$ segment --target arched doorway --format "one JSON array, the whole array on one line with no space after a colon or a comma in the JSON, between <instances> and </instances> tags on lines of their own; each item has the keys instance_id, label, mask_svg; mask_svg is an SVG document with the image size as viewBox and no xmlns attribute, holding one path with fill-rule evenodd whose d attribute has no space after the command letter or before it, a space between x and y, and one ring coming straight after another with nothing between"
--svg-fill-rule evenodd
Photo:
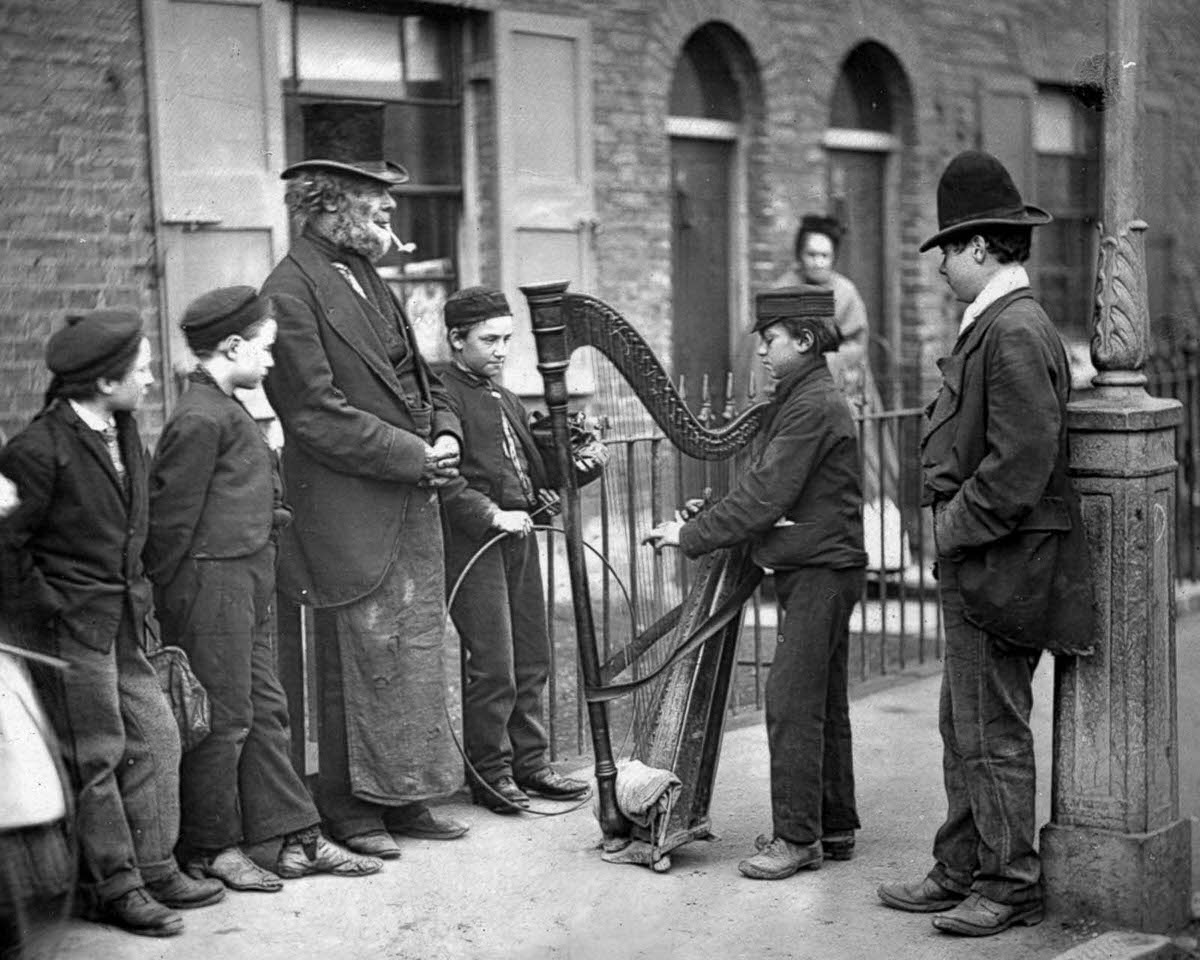
<instances>
[{"instance_id":1,"label":"arched doorway","mask_svg":"<svg viewBox=\"0 0 1200 960\"><path fill-rule=\"evenodd\" d=\"M829 125L822 140L828 154L828 193L831 212L839 218L846 230L838 252L838 269L855 283L866 304L871 333L870 360L885 405L902 404L899 307L899 191L901 134L910 112L909 86L903 70L890 51L876 42L865 42L854 48L843 61L834 87Z\"/></svg>"},{"instance_id":2,"label":"arched doorway","mask_svg":"<svg viewBox=\"0 0 1200 960\"><path fill-rule=\"evenodd\" d=\"M703 401L700 388L707 375L713 402L720 409L726 373L731 369L731 335L745 287L744 271L737 266L745 261L745 169L743 146L750 59L743 40L727 27L710 23L695 31L686 41L677 62L671 84L667 130L670 140L673 321L672 338L672 371L685 379L690 404L697 410Z\"/></svg>"}]
</instances>

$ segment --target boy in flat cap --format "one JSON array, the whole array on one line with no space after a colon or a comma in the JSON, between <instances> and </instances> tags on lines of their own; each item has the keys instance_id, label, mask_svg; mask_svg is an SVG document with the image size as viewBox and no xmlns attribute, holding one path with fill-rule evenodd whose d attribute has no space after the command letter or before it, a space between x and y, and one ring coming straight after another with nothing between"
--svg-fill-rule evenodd
<instances>
[{"instance_id":1,"label":"boy in flat cap","mask_svg":"<svg viewBox=\"0 0 1200 960\"><path fill-rule=\"evenodd\" d=\"M923 502L933 510L946 647L939 715L948 810L933 844L934 866L921 880L884 884L877 892L886 905L905 911L934 913L933 926L946 933L981 937L1043 920L1040 861L1035 848L1035 762L1029 720L1032 703L1031 680L1042 649L1081 653L1092 640L1090 579L1078 501L1067 475L1067 406L1071 375L1058 333L1030 289L1023 263L1029 256L1032 228L1052 220L1044 210L1024 204L1006 168L992 155L970 150L955 156L942 175L937 192L939 231L919 248L941 247L941 273L959 301L967 304L951 356L938 361L944 383L929 411L922 443Z\"/></svg>"},{"instance_id":2,"label":"boy in flat cap","mask_svg":"<svg viewBox=\"0 0 1200 960\"><path fill-rule=\"evenodd\" d=\"M178 835L179 733L173 713L143 652L143 629L151 592L140 559L147 532L147 483L143 449L133 414L152 380L150 347L136 312L103 310L73 317L49 339L45 362L54 376L43 411L0 452L0 471L18 485L20 505L0 526L4 569L18 571L16 597L5 597L14 629L24 642L69 662L67 671L34 670L37 685L61 743L74 790L82 882L94 901L96 918L142 935L167 936L181 932L183 922L173 908L199 907L221 899L225 889L215 880L194 881L181 873L172 854Z\"/></svg>"},{"instance_id":3,"label":"boy in flat cap","mask_svg":"<svg viewBox=\"0 0 1200 960\"><path fill-rule=\"evenodd\" d=\"M275 460L256 422L235 396L235 390L257 388L271 366L277 324L252 286L213 290L192 302L180 323L197 364L159 442L150 475L150 523L145 558L165 639L184 648L211 701L211 734L184 755L180 774L181 838L190 874L216 878L232 889L272 892L282 889L281 878L320 873L359 877L380 871L383 862L342 849L321 835L317 810L291 763L287 700L277 678L271 634L277 531L289 521ZM264 869L245 856L239 845L282 840L275 872Z\"/></svg>"},{"instance_id":4,"label":"boy in flat cap","mask_svg":"<svg viewBox=\"0 0 1200 960\"><path fill-rule=\"evenodd\" d=\"M463 696L464 739L467 756L477 778L471 783L474 801L498 813L514 813L529 805L528 792L556 799L576 799L587 793L588 783L559 775L547 764L547 735L542 722L542 695L549 671L549 647L538 545L531 532L535 514L558 504L520 399L498 383L514 330L511 311L503 292L475 286L449 296L443 312L453 362L444 374L450 406L461 422L464 446L460 477L442 490L447 532L446 560L447 586L452 586L478 549L498 532L510 535L480 556L463 581L451 612L464 648L466 681Z\"/></svg>"},{"instance_id":5,"label":"boy in flat cap","mask_svg":"<svg viewBox=\"0 0 1200 960\"><path fill-rule=\"evenodd\" d=\"M832 292L812 285L774 290L757 296L755 332L760 336L758 355L775 385L771 411L764 423L760 452L728 495L705 509L693 500L676 519L656 526L648 539L659 546L677 545L690 557L752 540L754 562L775 571L775 588L784 612L766 689L766 721L770 755L773 831L757 838L758 853L740 862L739 871L752 879L781 880L804 868L819 869L824 858L844 860L852 857L859 820L856 807L847 685L849 619L862 590L866 555L863 544L861 484L857 434L847 401L835 383L823 355L839 346Z\"/></svg>"},{"instance_id":6,"label":"boy in flat cap","mask_svg":"<svg viewBox=\"0 0 1200 960\"><path fill-rule=\"evenodd\" d=\"M469 825L434 813L425 801L452 795L461 783L461 765L447 720L443 644L445 613L443 543L438 488L458 475L459 427L439 379L428 369L400 303L373 265L395 243L389 220L396 203L388 191L408 177L396 164L309 160L285 169L287 205L302 229L286 257L273 269L261 292L272 299L279 328L274 367L264 386L284 430L283 469L295 520L280 538L279 587L291 599L316 608L318 706L320 730L317 803L334 837L356 852L388 858L401 856L393 834L448 840L464 835Z\"/></svg>"}]
</instances>

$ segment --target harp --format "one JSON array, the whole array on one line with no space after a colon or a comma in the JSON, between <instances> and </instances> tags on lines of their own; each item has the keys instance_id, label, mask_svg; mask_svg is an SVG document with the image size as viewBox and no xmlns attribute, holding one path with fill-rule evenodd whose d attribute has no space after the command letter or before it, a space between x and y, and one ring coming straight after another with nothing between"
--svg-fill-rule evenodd
<instances>
[{"instance_id":1,"label":"harp","mask_svg":"<svg viewBox=\"0 0 1200 960\"><path fill-rule=\"evenodd\" d=\"M694 416L642 336L623 317L598 299L566 292L567 282L522 286L530 311L564 496L563 524L579 659L595 761L600 827L607 847L630 837L650 846L649 864L659 871L669 868L671 849L709 834L709 810L745 604L761 578L745 546L716 551L691 565L676 551L638 550L641 537L675 505L707 488L722 492L756 436L767 405L760 402L735 417L729 388L722 426L706 427L708 408ZM596 388L589 399L594 412L610 425L619 417L628 438L645 438L650 452L639 458L633 440L610 461L598 496L623 501L606 511L597 549L594 512L595 485L582 492L570 464L567 369L574 351L592 347ZM612 716L620 698L633 700L633 759L674 774L681 781L673 802L653 833L627 819L618 804ZM613 593L608 578L620 553L632 577L626 605L631 610L623 643L609 644L612 627L604 602L595 616L594 593ZM604 558L604 571L589 563L588 549ZM649 478L639 474L639 460L649 460ZM655 472L663 462L674 468Z\"/></svg>"}]
</instances>

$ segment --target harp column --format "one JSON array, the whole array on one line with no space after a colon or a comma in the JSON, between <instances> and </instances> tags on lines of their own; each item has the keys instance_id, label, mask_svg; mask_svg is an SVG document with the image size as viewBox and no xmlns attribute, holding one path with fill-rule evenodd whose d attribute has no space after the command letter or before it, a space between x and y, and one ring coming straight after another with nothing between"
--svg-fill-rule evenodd
<instances>
[{"instance_id":1,"label":"harp column","mask_svg":"<svg viewBox=\"0 0 1200 960\"><path fill-rule=\"evenodd\" d=\"M1176 702L1174 580L1175 476L1174 431L1182 416L1178 402L1148 396L1143 373L1149 330L1143 235L1148 226L1137 218L1142 186L1137 128L1144 61L1140 0L1108 0L1108 56L1098 60L1092 80L1104 89L1103 222L1091 354L1098 372L1091 395L1070 405L1071 472L1082 499L1098 609L1093 656L1056 661L1051 822L1043 828L1040 843L1048 905L1067 914L1091 914L1144 931L1163 932L1183 926L1188 921L1191 884L1190 822L1180 817Z\"/></svg>"},{"instance_id":2,"label":"harp column","mask_svg":"<svg viewBox=\"0 0 1200 960\"><path fill-rule=\"evenodd\" d=\"M538 368L543 378L545 398L553 432L559 473L567 487L573 490L577 486L567 419L568 395L566 376L571 353L562 306L567 280L521 286L529 305L538 358ZM601 670L593 623L590 593L587 587L586 558L582 545L582 520L577 495L564 498L563 517L568 563L571 569L572 600L577 628L577 646L585 688L600 687ZM594 750L600 827L605 840L629 835L630 823L620 812L616 797L617 772L612 750L606 703L588 700L587 710Z\"/></svg>"}]
</instances>

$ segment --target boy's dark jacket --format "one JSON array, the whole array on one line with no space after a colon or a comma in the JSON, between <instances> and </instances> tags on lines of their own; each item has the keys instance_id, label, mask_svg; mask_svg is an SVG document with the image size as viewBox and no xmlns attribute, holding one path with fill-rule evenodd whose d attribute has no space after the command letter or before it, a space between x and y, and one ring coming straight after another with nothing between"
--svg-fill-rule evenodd
<instances>
[{"instance_id":1,"label":"boy's dark jacket","mask_svg":"<svg viewBox=\"0 0 1200 960\"><path fill-rule=\"evenodd\" d=\"M457 415L462 427L463 447L460 477L441 490L448 528L473 539L483 539L488 534L495 509L528 510L530 505L505 498L502 478L513 471L503 451L503 434L500 416L507 416L527 461L532 486L535 490L552 487L552 479L528 424L528 413L516 394L484 377L450 366L441 372L451 410Z\"/></svg>"},{"instance_id":2,"label":"boy's dark jacket","mask_svg":"<svg viewBox=\"0 0 1200 960\"><path fill-rule=\"evenodd\" d=\"M136 630L140 630L149 607L150 587L143 573L142 554L147 532L147 483L145 455L133 416L118 412L115 417L129 487L120 482L102 438L79 418L68 402L58 399L0 451L0 471L17 485L21 502L17 510L0 524L0 568L3 574L3 599L13 627L31 644L55 620L79 641L103 653L111 649L127 605Z\"/></svg>"},{"instance_id":3,"label":"boy's dark jacket","mask_svg":"<svg viewBox=\"0 0 1200 960\"><path fill-rule=\"evenodd\" d=\"M680 546L690 557L753 539L752 557L758 565L780 570L814 566L842 569L865 567L867 557L863 547L862 498L857 435L847 400L834 382L824 359L780 380L762 433L763 441L756 456L731 492L681 528ZM791 524L775 526L782 517Z\"/></svg>"},{"instance_id":4,"label":"boy's dark jacket","mask_svg":"<svg viewBox=\"0 0 1200 960\"><path fill-rule=\"evenodd\" d=\"M1092 644L1093 616L1089 559L1078 499L1069 480L1066 412L1071 376L1060 337L1027 287L1004 296L991 305L960 335L950 356L939 361L943 386L927 410L927 423L921 446L925 503L934 505L936 541L940 562L958 563L958 580L967 619L992 634L1021 645L1063 652L1085 652Z\"/></svg>"},{"instance_id":5,"label":"boy's dark jacket","mask_svg":"<svg viewBox=\"0 0 1200 960\"><path fill-rule=\"evenodd\" d=\"M189 375L189 385L164 429L149 474L149 533L145 554L147 574L156 585L170 584L184 559L230 559L252 555L267 545L276 526L285 524L288 513L283 506L274 458L256 422L238 400L224 393L208 375L198 370Z\"/></svg>"}]
</instances>

